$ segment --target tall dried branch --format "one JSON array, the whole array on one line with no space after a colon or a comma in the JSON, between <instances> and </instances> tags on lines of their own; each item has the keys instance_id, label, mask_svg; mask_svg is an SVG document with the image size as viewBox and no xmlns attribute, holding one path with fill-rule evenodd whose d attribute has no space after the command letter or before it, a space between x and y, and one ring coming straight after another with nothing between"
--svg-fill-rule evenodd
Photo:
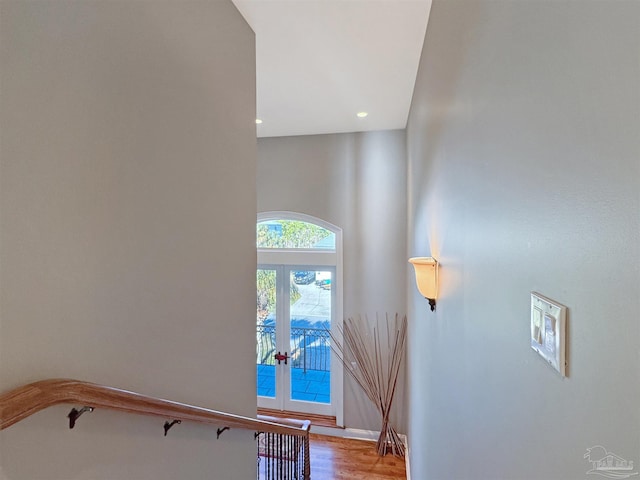
<instances>
[{"instance_id":1,"label":"tall dried branch","mask_svg":"<svg viewBox=\"0 0 640 480\"><path fill-rule=\"evenodd\" d=\"M347 372L361 388L367 397L375 406L381 416L382 428L377 443L378 454L383 457L390 447L395 456L404 456L404 444L390 422L390 414L406 344L407 320L406 316L400 318L397 313L392 321L387 314L385 318L386 324L386 346L381 344L379 319L377 315L373 327L366 317L363 322L362 317L346 319L340 329L342 341L332 334L332 349L344 366Z\"/></svg>"}]
</instances>

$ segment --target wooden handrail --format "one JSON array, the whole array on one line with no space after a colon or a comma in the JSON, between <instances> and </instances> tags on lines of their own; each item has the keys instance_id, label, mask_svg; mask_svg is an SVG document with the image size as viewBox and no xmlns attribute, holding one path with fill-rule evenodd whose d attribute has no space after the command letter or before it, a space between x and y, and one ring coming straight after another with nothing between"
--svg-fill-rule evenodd
<instances>
[{"instance_id":1,"label":"wooden handrail","mask_svg":"<svg viewBox=\"0 0 640 480\"><path fill-rule=\"evenodd\" d=\"M46 408L60 404L76 404L125 412L207 424L287 435L299 435L308 436L310 421L301 421L290 419L279 419L276 423L272 417L251 418L157 398L111 387L70 379L49 379L22 386L0 395L0 431Z\"/></svg>"}]
</instances>

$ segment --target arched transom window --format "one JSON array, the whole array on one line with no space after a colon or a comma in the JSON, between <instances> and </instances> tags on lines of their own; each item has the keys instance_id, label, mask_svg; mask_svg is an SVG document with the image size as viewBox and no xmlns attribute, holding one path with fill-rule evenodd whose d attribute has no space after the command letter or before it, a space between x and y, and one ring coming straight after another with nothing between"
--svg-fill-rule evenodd
<instances>
[{"instance_id":1,"label":"arched transom window","mask_svg":"<svg viewBox=\"0 0 640 480\"><path fill-rule=\"evenodd\" d=\"M316 224L300 220L278 219L262 221L257 224L257 247L267 249L290 249L323 250L336 251L336 234L328 229Z\"/></svg>"}]
</instances>

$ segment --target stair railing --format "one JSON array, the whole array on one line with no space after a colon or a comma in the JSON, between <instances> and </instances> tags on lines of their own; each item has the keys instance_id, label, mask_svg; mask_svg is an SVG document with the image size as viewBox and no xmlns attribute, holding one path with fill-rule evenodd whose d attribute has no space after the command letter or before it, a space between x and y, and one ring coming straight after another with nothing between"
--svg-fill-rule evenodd
<instances>
[{"instance_id":1,"label":"stair railing","mask_svg":"<svg viewBox=\"0 0 640 480\"><path fill-rule=\"evenodd\" d=\"M80 410L73 408L69 414L69 425L72 429L81 414L96 408L100 408L135 414L154 416L173 420L165 422L165 434L176 423L187 421L218 426L217 433L218 437L229 428L237 428L255 431L256 440L264 447L258 454L267 459L267 463L276 467L268 471L264 478L271 480L294 474L289 477L304 480L310 479L309 437L310 421L303 421L260 416L252 418L139 394L131 391L70 379L49 379L22 386L0 395L0 431L38 412L52 406L62 404L84 405Z\"/></svg>"}]
</instances>

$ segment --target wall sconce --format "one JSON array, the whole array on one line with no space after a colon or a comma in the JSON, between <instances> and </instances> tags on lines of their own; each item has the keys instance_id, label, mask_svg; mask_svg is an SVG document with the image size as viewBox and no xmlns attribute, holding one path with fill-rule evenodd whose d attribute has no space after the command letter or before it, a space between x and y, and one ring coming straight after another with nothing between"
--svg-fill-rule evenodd
<instances>
[{"instance_id":1,"label":"wall sconce","mask_svg":"<svg viewBox=\"0 0 640 480\"><path fill-rule=\"evenodd\" d=\"M435 310L438 286L438 261L432 257L414 257L409 259L409 262L414 265L417 287L419 291L429 302L432 311Z\"/></svg>"}]
</instances>

